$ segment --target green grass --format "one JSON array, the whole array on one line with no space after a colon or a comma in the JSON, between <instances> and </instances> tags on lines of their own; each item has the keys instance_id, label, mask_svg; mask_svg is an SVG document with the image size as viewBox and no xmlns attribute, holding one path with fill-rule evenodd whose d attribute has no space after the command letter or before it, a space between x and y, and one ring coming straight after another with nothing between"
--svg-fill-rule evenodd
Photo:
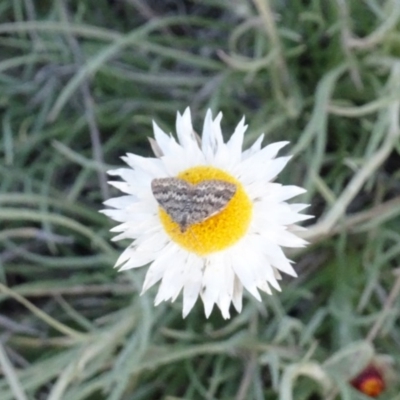
<instances>
[{"instance_id":1,"label":"green grass","mask_svg":"<svg viewBox=\"0 0 400 400\"><path fill-rule=\"evenodd\" d=\"M3 0L0 4L0 105L2 132L0 147L0 399L127 400L167 399L270 400L368 399L351 388L347 381L373 357L389 355L395 372L400 362L399 300L400 230L400 2L393 0L270 1L264 0L147 2L130 0L47 1ZM106 185L106 169L123 164L120 158L126 151L150 156L147 137L152 135L152 119L167 131L174 131L176 112L191 107L195 127L200 131L207 107L224 113L223 128L228 135L245 114L249 127L245 141L247 147L262 132L266 133L265 143L290 139L292 162L280 176L280 182L301 185L309 191L301 199L311 204L308 212L316 216L305 235L312 244L305 250L290 255L297 263L298 279L284 279L282 292L264 297L261 304L246 296L242 313L225 322L216 309L207 321L200 301L184 321L181 316L181 300L152 307L156 289L139 297L146 268L120 273L111 268L126 243L113 244L109 230L113 224L98 212L104 200L117 193ZM380 399L399 399L400 383L394 378Z\"/></svg>"}]
</instances>

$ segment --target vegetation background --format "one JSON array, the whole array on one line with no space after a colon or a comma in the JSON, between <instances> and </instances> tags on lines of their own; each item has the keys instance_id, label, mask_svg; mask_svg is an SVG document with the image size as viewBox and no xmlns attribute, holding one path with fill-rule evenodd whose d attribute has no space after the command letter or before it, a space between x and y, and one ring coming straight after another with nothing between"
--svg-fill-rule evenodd
<instances>
[{"instance_id":1,"label":"vegetation background","mask_svg":"<svg viewBox=\"0 0 400 400\"><path fill-rule=\"evenodd\" d=\"M386 389L380 399L399 399L400 383L395 378L400 359L399 299L400 231L400 1L396 0L191 0L163 1L125 0L1 0L0 7L0 109L1 116L0 169L0 399L127 400L168 399L302 400L369 399L349 385L349 380L371 361L383 368ZM104 200L116 194L107 184L106 170L123 164L119 157L128 151L149 156L152 119L167 131L174 131L176 111L191 107L195 127L200 131L207 107L224 113L223 128L228 137L243 114L249 124L246 147L262 132L266 132L265 143L290 139L291 163L280 176L280 182L305 186L309 192L300 199L312 204L308 212L316 216L305 235L312 244L304 251L292 254L300 278L283 280L283 292L263 297L262 304L246 296L243 312L224 322L217 309L207 321L200 301L184 321L181 316L181 300L153 308L154 291L138 296L146 268L119 274L111 267L126 244L110 242L112 222L98 212Z\"/></svg>"}]
</instances>

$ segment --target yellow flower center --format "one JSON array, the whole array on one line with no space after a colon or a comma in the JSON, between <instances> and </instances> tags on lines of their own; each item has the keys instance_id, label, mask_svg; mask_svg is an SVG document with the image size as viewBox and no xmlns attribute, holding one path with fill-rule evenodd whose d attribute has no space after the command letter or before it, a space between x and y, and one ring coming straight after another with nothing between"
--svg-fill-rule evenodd
<instances>
[{"instance_id":1,"label":"yellow flower center","mask_svg":"<svg viewBox=\"0 0 400 400\"><path fill-rule=\"evenodd\" d=\"M214 252L220 251L234 244L246 233L251 219L252 211L252 204L243 187L240 182L227 173L219 169L208 166L197 166L186 170L180 173L177 177L195 185L205 180L209 180L213 179L222 180L236 185L237 189L234 195L225 208L217 214L201 222L190 225L185 232L181 232L179 225L169 216L167 212L160 207L159 214L163 227L168 234L174 241L187 250L201 256L207 255Z\"/></svg>"}]
</instances>

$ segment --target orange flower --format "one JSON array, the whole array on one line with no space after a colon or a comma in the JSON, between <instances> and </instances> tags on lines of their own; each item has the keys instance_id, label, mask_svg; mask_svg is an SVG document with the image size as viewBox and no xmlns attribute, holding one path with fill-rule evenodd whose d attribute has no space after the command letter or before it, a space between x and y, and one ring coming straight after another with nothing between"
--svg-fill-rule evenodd
<instances>
[{"instance_id":1,"label":"orange flower","mask_svg":"<svg viewBox=\"0 0 400 400\"><path fill-rule=\"evenodd\" d=\"M377 366L373 364L369 364L363 371L350 382L352 386L364 394L372 397L376 397L380 395L385 389L385 382L382 371Z\"/></svg>"}]
</instances>

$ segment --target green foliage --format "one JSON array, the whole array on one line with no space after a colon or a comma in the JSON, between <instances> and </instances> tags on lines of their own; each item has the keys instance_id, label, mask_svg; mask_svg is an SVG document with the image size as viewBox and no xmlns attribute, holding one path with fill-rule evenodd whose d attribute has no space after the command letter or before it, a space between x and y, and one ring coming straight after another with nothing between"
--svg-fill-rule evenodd
<instances>
[{"instance_id":1,"label":"green foliage","mask_svg":"<svg viewBox=\"0 0 400 400\"><path fill-rule=\"evenodd\" d=\"M400 252L400 128L400 1L394 0L271 1L223 0L162 2L135 0L58 1L4 0L0 3L0 109L2 125L0 171L0 399L49 399L78 400L219 399L273 400L367 399L349 386L349 380L373 359L388 353L395 369L399 362L398 301ZM98 212L104 200L114 195L107 186L105 170L123 164L119 158L127 151L149 156L152 119L168 131L174 131L176 111L191 107L194 124L199 132L207 108L223 111L225 132L231 132L242 114L250 124L245 140L247 146L263 131L267 141L290 140L293 159L279 180L306 187L310 213L317 216L305 235L312 244L307 250L293 255L300 278L283 280L283 292L264 298L261 304L246 297L243 312L224 322L216 309L207 321L199 301L185 321L181 316L181 301L153 307L154 290L139 297L145 268L118 274L111 268L125 244L110 242L110 222ZM400 384L395 379L380 398L398 399Z\"/></svg>"}]
</instances>

